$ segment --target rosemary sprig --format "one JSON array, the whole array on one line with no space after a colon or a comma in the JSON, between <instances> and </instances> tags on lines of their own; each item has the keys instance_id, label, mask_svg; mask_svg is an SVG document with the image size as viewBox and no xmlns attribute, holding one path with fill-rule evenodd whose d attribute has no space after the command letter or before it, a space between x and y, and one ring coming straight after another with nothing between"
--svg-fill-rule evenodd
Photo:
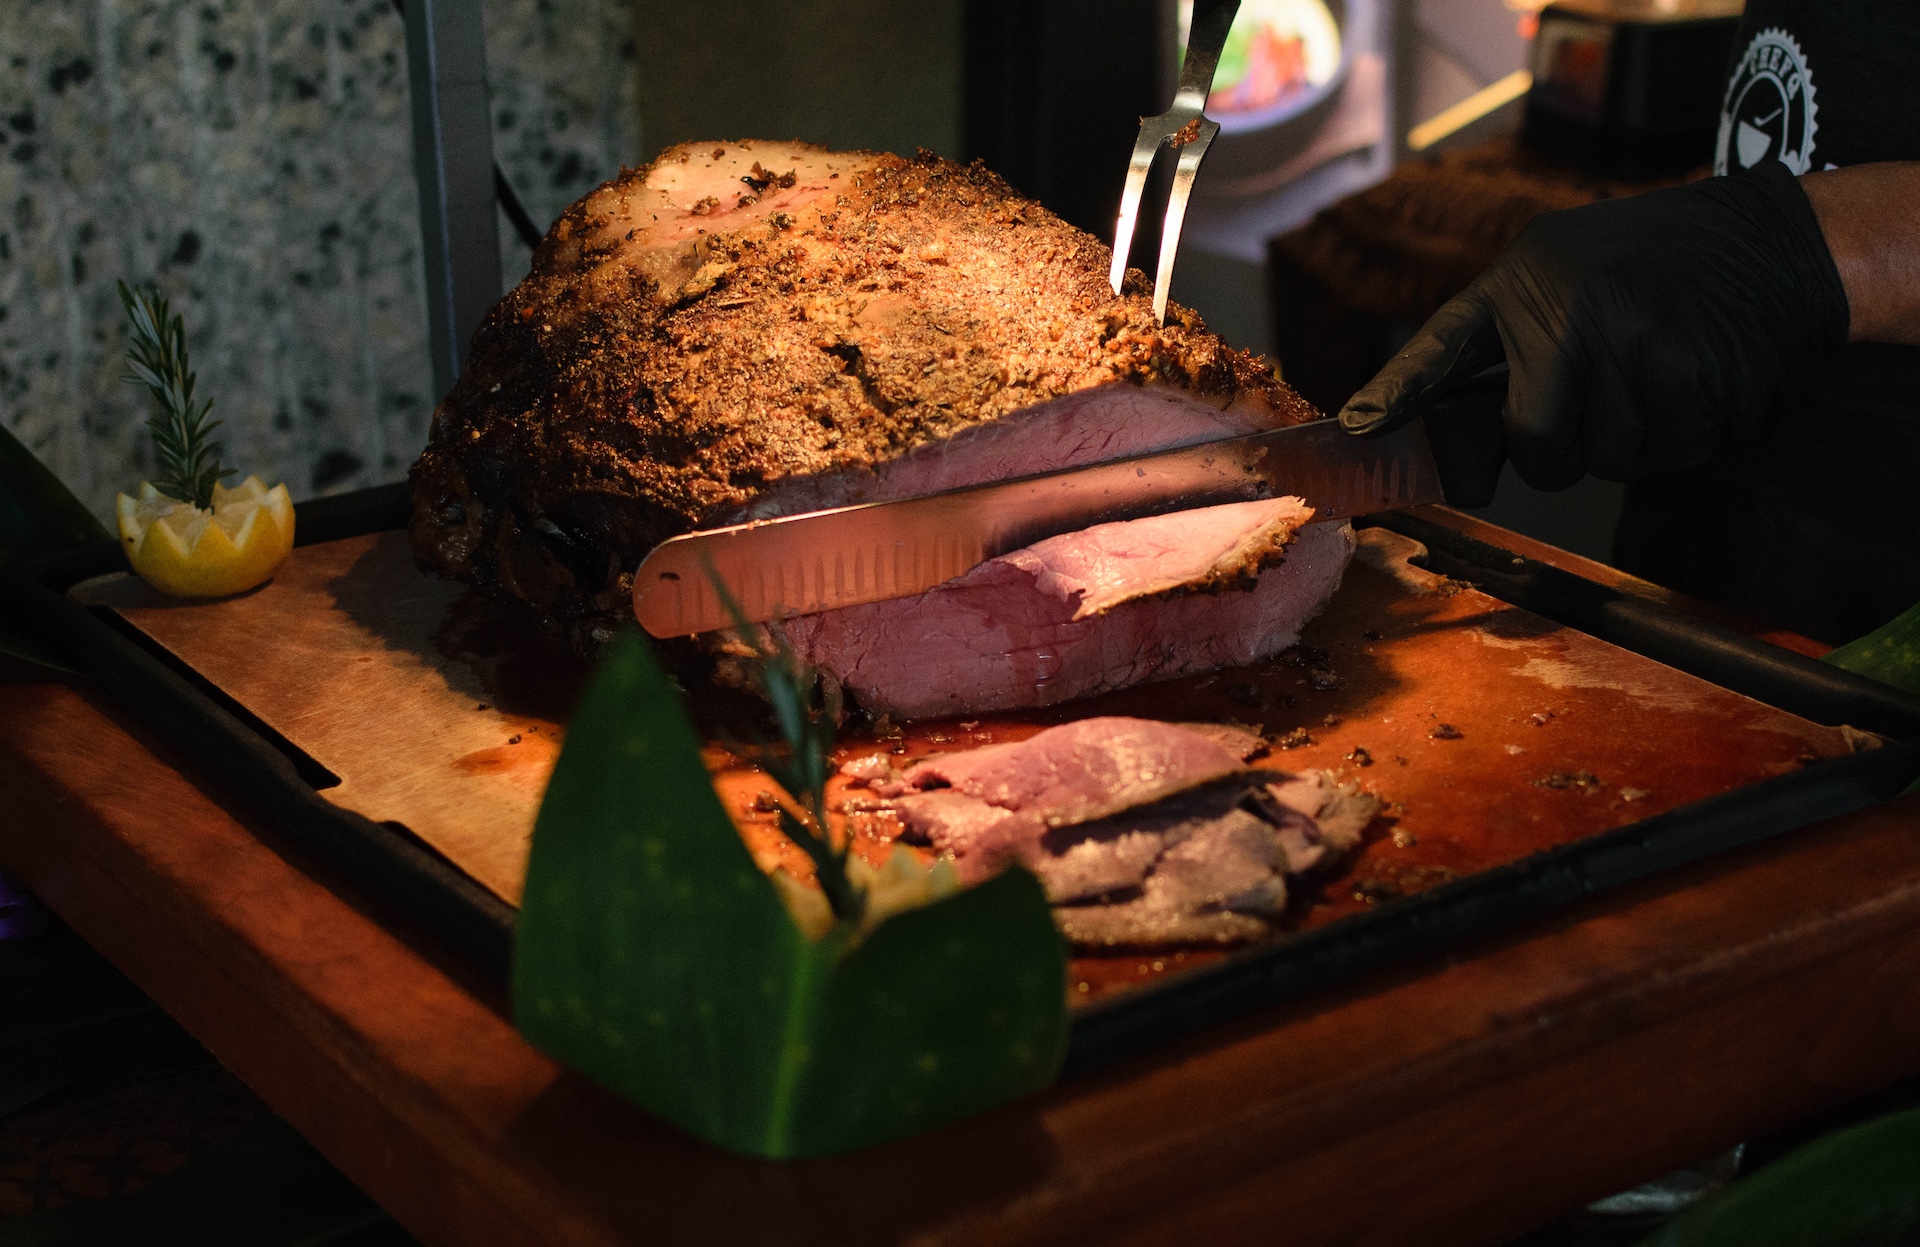
<instances>
[{"instance_id":1,"label":"rosemary sprig","mask_svg":"<svg viewBox=\"0 0 1920 1247\"><path fill-rule=\"evenodd\" d=\"M120 297L133 329L128 353L128 382L145 386L159 407L147 425L156 453L155 488L165 495L203 509L211 508L214 485L235 472L221 467L218 460L222 448L210 438L221 421L208 421L212 400L194 401L195 373L191 370L182 317L171 313L167 300L156 288L135 289L118 282Z\"/></svg>"},{"instance_id":2,"label":"rosemary sprig","mask_svg":"<svg viewBox=\"0 0 1920 1247\"><path fill-rule=\"evenodd\" d=\"M800 817L783 805L779 811L780 829L810 858L835 919L844 927L857 928L866 915L866 891L850 878L847 867L850 844L834 845L830 839L825 790L829 774L828 757L834 742L834 722L825 709L817 676L777 632L754 625L712 566L706 571L718 597L735 621L736 636L756 653L757 671L781 732L783 747L760 746L758 762L802 808Z\"/></svg>"}]
</instances>

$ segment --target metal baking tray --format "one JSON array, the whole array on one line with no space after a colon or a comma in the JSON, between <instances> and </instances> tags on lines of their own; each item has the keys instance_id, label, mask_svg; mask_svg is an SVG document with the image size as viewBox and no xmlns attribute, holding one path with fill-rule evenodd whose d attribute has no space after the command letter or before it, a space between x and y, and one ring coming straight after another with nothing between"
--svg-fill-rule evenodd
<instances>
[{"instance_id":1,"label":"metal baking tray","mask_svg":"<svg viewBox=\"0 0 1920 1247\"><path fill-rule=\"evenodd\" d=\"M1469 582L1492 597L1816 723L1864 728L1889 739L1887 746L1825 761L1466 876L1079 1006L1074 1010L1067 1073L1079 1072L1287 997L1616 886L1889 799L1920 773L1920 700L1885 686L1499 548L1408 512L1359 520L1424 542L1429 570ZM3 608L300 840L368 892L399 908L493 979L504 981L510 963L515 910L398 824L376 822L331 804L318 793L331 777L241 706L111 613L87 609L66 594L73 585L126 567L118 546L104 545L0 568ZM298 544L307 545L401 528L410 513L404 484L302 503Z\"/></svg>"}]
</instances>

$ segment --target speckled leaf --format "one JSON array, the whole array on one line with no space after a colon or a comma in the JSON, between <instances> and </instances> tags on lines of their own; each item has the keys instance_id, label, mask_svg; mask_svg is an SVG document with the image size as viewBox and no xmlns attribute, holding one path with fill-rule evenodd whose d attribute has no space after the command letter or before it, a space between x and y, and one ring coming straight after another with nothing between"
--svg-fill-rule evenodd
<instances>
[{"instance_id":1,"label":"speckled leaf","mask_svg":"<svg viewBox=\"0 0 1920 1247\"><path fill-rule=\"evenodd\" d=\"M1057 1073L1065 1042L1065 955L1038 883L1022 871L890 919L851 948L838 933L815 943L801 934L718 803L677 695L636 633L617 641L574 718L539 816L518 928L513 987L516 1022L532 1042L669 1121L722 1147L776 1158L848 1151L927 1129L1046 1085Z\"/></svg>"},{"instance_id":2,"label":"speckled leaf","mask_svg":"<svg viewBox=\"0 0 1920 1247\"><path fill-rule=\"evenodd\" d=\"M1920 604L1871 633L1829 652L1824 661L1912 693L1920 694Z\"/></svg>"},{"instance_id":3,"label":"speckled leaf","mask_svg":"<svg viewBox=\"0 0 1920 1247\"><path fill-rule=\"evenodd\" d=\"M1828 653L1822 661L1882 682L1909 693L1920 694L1920 605L1916 605L1882 627ZM1920 790L1920 779L1916 779L1905 791L1909 793Z\"/></svg>"},{"instance_id":4,"label":"speckled leaf","mask_svg":"<svg viewBox=\"0 0 1920 1247\"><path fill-rule=\"evenodd\" d=\"M1067 1041L1065 950L1038 879L1014 868L974 888L891 918L835 965L820 1023L815 1069L804 1087L794 1137L796 1155L818 1155L864 1147L939 1125L1050 1084L1057 1075Z\"/></svg>"},{"instance_id":5,"label":"speckled leaf","mask_svg":"<svg viewBox=\"0 0 1920 1247\"><path fill-rule=\"evenodd\" d=\"M1887 1116L1831 1134L1806 1145L1739 1182L1722 1195L1686 1210L1638 1247L1877 1247L1920 1242L1920 1108Z\"/></svg>"}]
</instances>

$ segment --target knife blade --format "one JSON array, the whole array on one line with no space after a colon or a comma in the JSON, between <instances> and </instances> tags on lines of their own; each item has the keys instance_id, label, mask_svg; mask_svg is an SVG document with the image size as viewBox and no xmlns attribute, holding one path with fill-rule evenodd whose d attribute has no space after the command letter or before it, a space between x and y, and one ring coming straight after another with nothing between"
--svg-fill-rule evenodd
<instances>
[{"instance_id":1,"label":"knife blade","mask_svg":"<svg viewBox=\"0 0 1920 1247\"><path fill-rule=\"evenodd\" d=\"M633 596L636 619L654 637L672 637L731 627L735 622L709 577L718 576L750 621L759 622L917 594L946 582L990 559L1049 537L1099 524L1236 501L1296 495L1314 507L1318 519L1336 519L1443 500L1426 433L1417 422L1380 437L1356 438L1328 420L920 497L855 505L685 534L656 545L635 572Z\"/></svg>"}]
</instances>

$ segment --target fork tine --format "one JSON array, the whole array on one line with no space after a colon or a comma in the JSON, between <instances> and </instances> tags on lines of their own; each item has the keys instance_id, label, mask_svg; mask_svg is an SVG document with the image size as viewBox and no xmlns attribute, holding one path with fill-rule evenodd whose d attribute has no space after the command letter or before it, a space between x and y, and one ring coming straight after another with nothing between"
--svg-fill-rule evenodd
<instances>
[{"instance_id":1,"label":"fork tine","mask_svg":"<svg viewBox=\"0 0 1920 1247\"><path fill-rule=\"evenodd\" d=\"M1159 147L1166 137L1165 127L1156 125L1160 118L1144 118L1133 149L1116 227L1110 275L1110 284L1115 294L1120 295L1146 180Z\"/></svg>"},{"instance_id":2,"label":"fork tine","mask_svg":"<svg viewBox=\"0 0 1920 1247\"><path fill-rule=\"evenodd\" d=\"M1218 123L1202 118L1197 136L1181 147L1164 221L1154 296L1154 310L1156 322L1163 325L1174 265L1188 203L1197 170L1212 140L1219 130Z\"/></svg>"},{"instance_id":3,"label":"fork tine","mask_svg":"<svg viewBox=\"0 0 1920 1247\"><path fill-rule=\"evenodd\" d=\"M1143 118L1131 157L1115 233L1110 278L1113 293L1120 295L1147 178L1160 145L1191 130L1195 136L1180 146L1173 186L1165 218L1154 300L1155 321L1163 325L1167 293L1179 239L1195 174L1210 142L1219 131L1219 125L1205 117L1204 110L1219 61L1242 0L1195 0L1173 106L1160 115Z\"/></svg>"}]
</instances>

